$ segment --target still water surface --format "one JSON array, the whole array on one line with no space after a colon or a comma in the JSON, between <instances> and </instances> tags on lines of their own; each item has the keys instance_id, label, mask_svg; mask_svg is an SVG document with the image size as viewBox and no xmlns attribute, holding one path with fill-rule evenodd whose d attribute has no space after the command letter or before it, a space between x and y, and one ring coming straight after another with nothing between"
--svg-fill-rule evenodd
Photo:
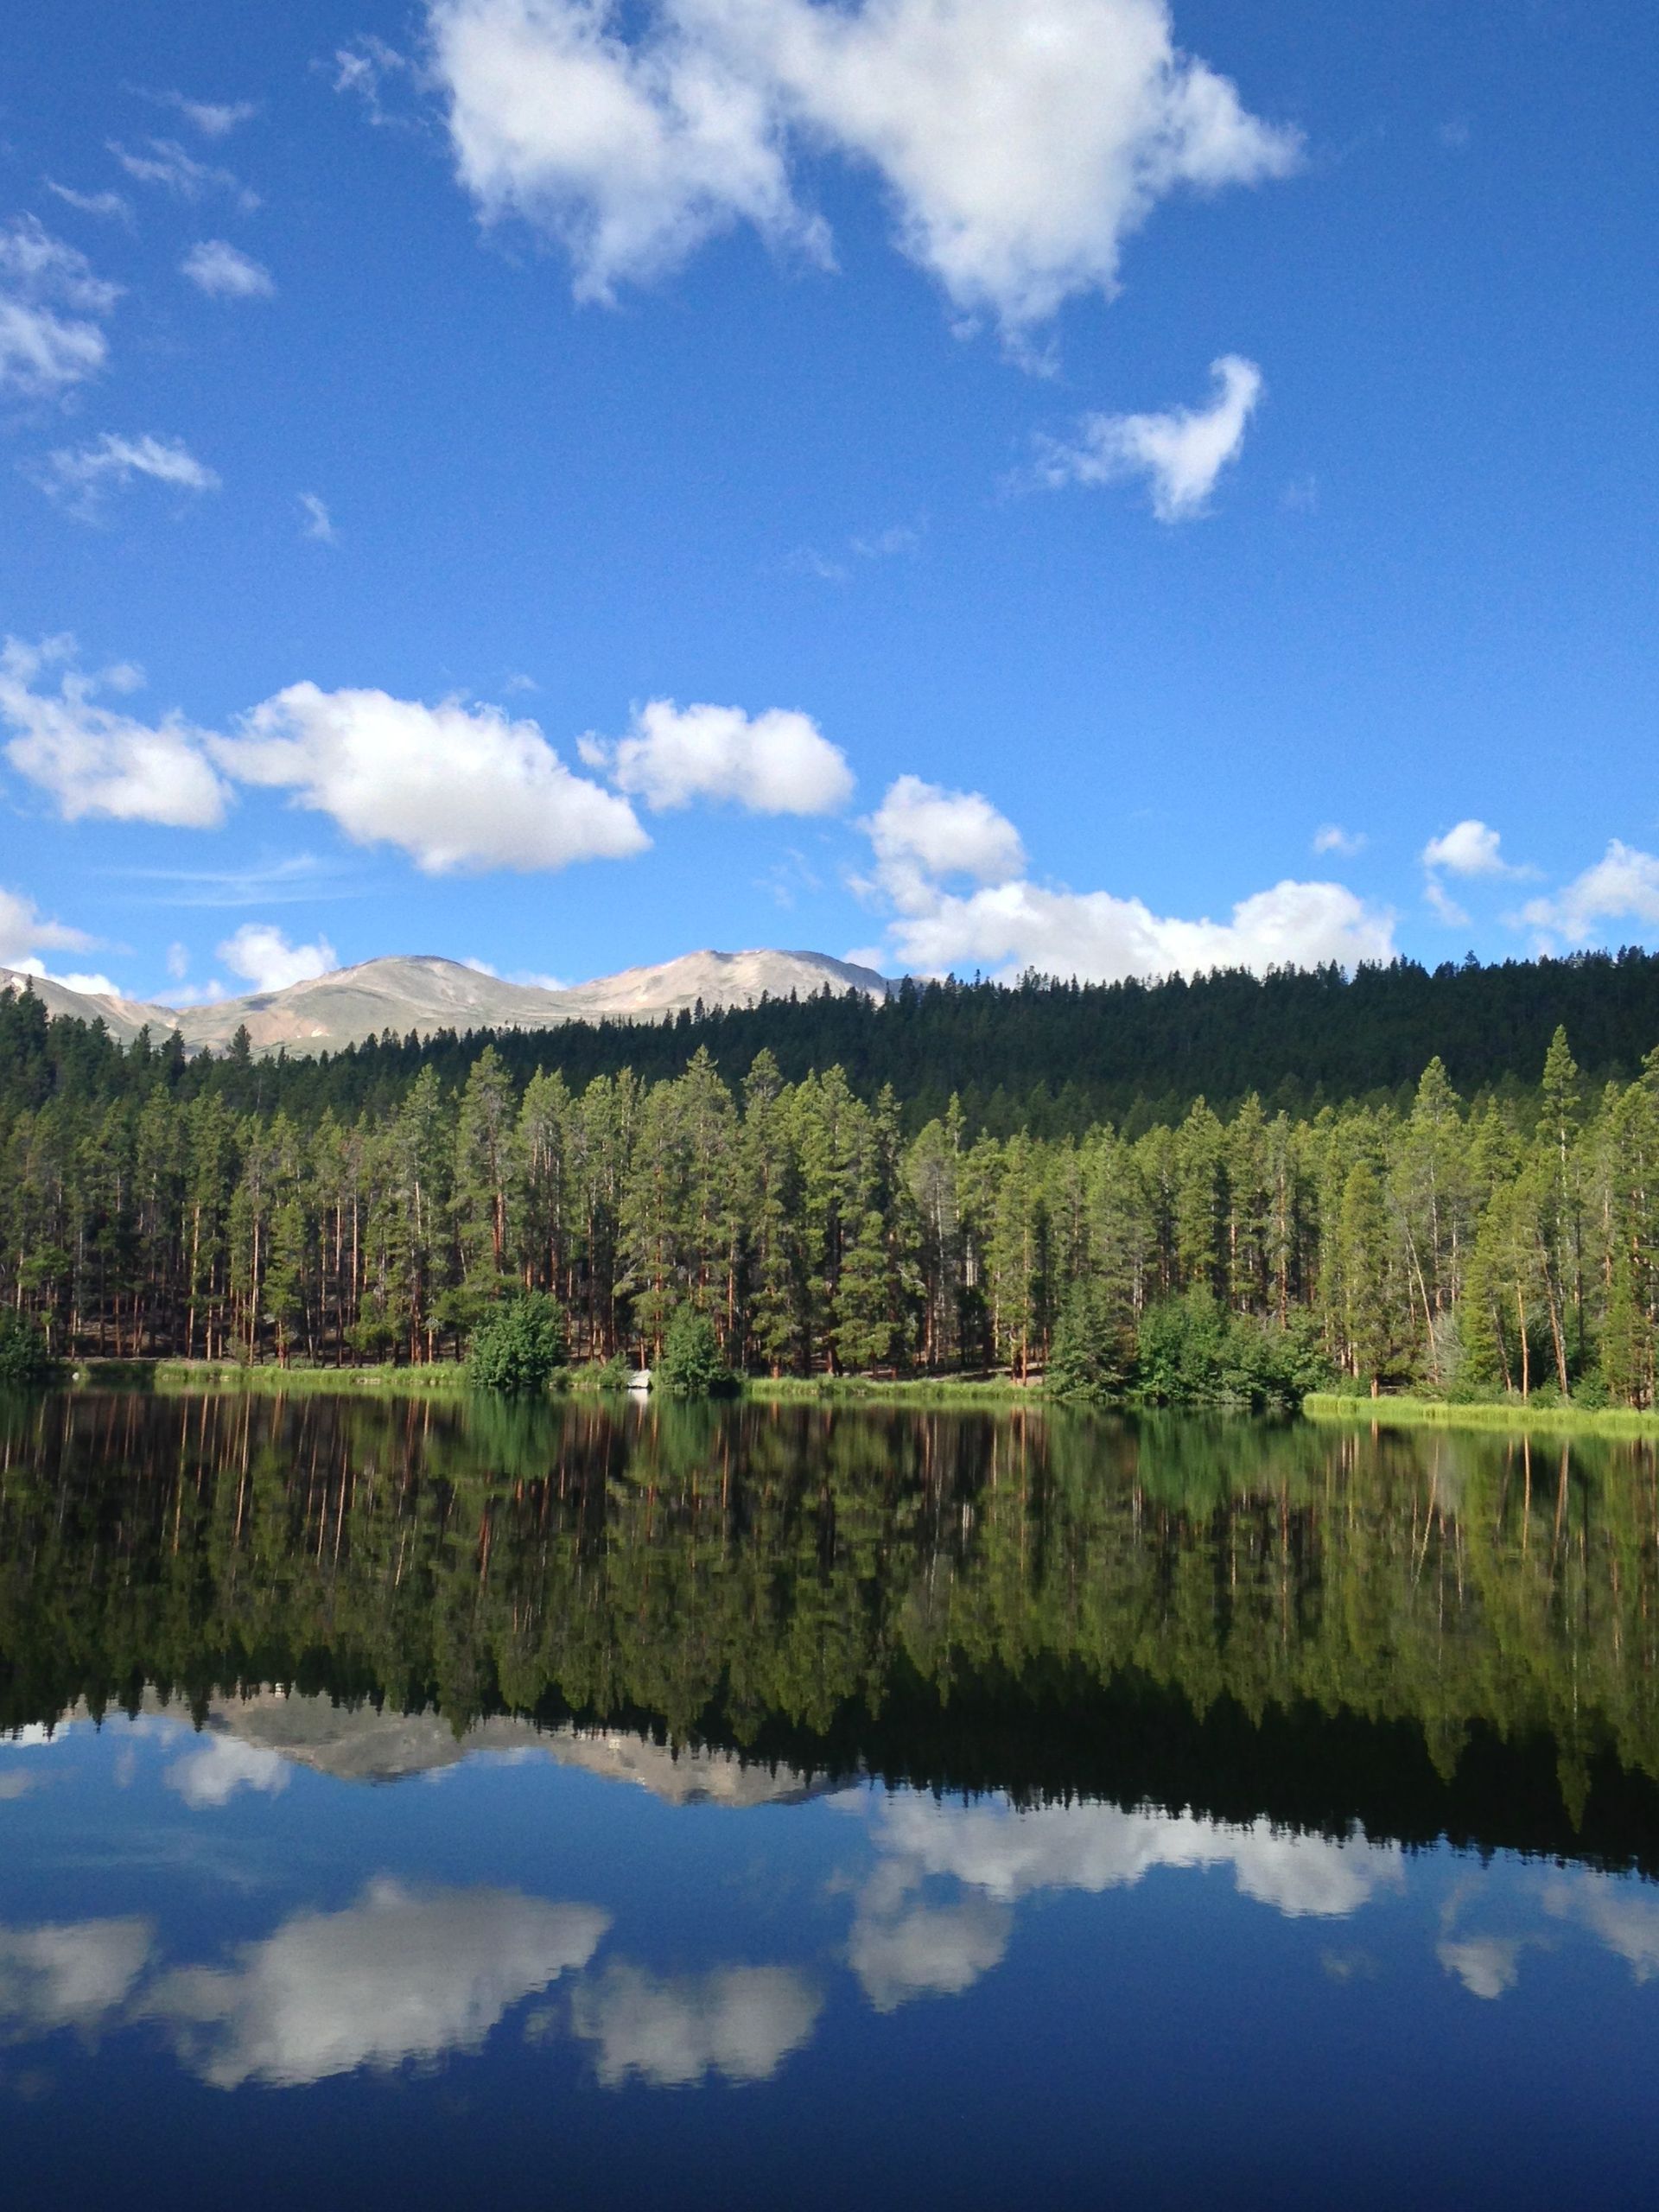
<instances>
[{"instance_id":1,"label":"still water surface","mask_svg":"<svg viewBox=\"0 0 1659 2212\"><path fill-rule=\"evenodd\" d=\"M787 1409L595 1409L124 1395L0 1407L0 2133L10 2201L39 2206L401 2205L1650 2205L1659 2195L1659 1475L1652 1449L1227 1425Z\"/></svg>"}]
</instances>

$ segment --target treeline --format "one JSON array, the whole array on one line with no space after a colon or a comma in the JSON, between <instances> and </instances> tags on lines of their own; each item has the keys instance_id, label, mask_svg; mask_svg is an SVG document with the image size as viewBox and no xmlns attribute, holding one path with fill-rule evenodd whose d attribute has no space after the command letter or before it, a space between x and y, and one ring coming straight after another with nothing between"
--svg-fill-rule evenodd
<instances>
[{"instance_id":1,"label":"treeline","mask_svg":"<svg viewBox=\"0 0 1659 2212\"><path fill-rule=\"evenodd\" d=\"M454 1358L494 1301L522 1287L559 1300L578 1357L652 1357L682 1308L709 1316L734 1367L768 1374L1009 1372L1027 1381L1050 1363L1074 1388L1179 1403L1216 1395L1287 1401L1335 1372L1357 1383L1654 1404L1659 1327L1659 1050L1631 1083L1586 1084L1558 1030L1535 1085L1464 1101L1437 1058L1403 1104L1357 1101L1295 1117L1251 1096L1224 1116L1198 1097L1179 1122L1133 1133L1108 1121L1074 1138L976 1132L956 1101L912 1134L890 1087L866 1102L838 1065L790 1083L766 1050L733 1084L703 1049L673 1077L597 1075L578 1091L558 1069L518 1077L493 1045L449 1084L433 1063L359 1114L235 1099L173 1052L117 1053L128 1079L115 1091L65 1080L29 1098L28 1045L53 1047L37 1005L0 1009L0 1303L40 1324L58 1355L327 1362Z\"/></svg>"},{"instance_id":2,"label":"treeline","mask_svg":"<svg viewBox=\"0 0 1659 2212\"><path fill-rule=\"evenodd\" d=\"M1529 1089L1556 1027L1564 1027L1593 1081L1633 1078L1659 1036L1659 956L1633 949L1482 967L1471 959L1429 970L1410 960L1344 970L1220 971L1194 978L1085 985L1033 976L1012 988L984 982L907 982L887 1004L846 994L765 1001L754 1007L686 1013L657 1024L574 1023L549 1031L381 1039L319 1058L255 1059L246 1050L188 1061L178 1043L156 1038L124 1054L94 1025L0 1023L0 1093L34 1105L59 1088L109 1098L143 1089L158 1057L178 1097L214 1093L236 1111L283 1109L308 1125L327 1109L344 1121L396 1106L423 1067L455 1089L489 1043L520 1087L540 1068L558 1069L573 1091L626 1071L647 1084L679 1074L702 1048L737 1083L764 1051L789 1084L836 1065L867 1105L892 1088L908 1136L945 1113L954 1096L971 1131L1076 1138L1105 1120L1132 1135L1182 1116L1196 1095L1229 1109L1254 1092L1272 1112L1309 1119L1326 1103L1405 1096L1436 1056L1463 1093Z\"/></svg>"}]
</instances>

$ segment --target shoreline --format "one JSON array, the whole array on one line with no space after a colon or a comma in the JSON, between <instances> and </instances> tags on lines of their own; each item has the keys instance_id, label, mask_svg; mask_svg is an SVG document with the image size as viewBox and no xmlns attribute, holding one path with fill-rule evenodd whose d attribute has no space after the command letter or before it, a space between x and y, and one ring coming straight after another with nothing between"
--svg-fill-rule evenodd
<instances>
[{"instance_id":1,"label":"shoreline","mask_svg":"<svg viewBox=\"0 0 1659 2212\"><path fill-rule=\"evenodd\" d=\"M364 1364L339 1369L163 1360L82 1360L66 1371L56 1386L73 1390L131 1388L171 1395L189 1393L460 1396L470 1390L465 1364L454 1361L422 1365ZM1300 1416L1313 1424L1439 1428L1601 1436L1625 1440L1659 1439L1659 1411L1525 1404L1517 1400L1454 1403L1399 1395L1372 1398L1320 1391L1307 1395ZM731 1398L770 1405L890 1406L926 1410L1068 1409L1038 1382L1021 1384L1007 1376L877 1378L817 1376L740 1378ZM580 1365L567 1370L554 1395L588 1399L645 1396L601 1387L596 1367ZM1108 1415L1132 1415L1149 1409L1123 1399L1076 1408ZM1234 1410L1239 1419L1266 1418L1241 1408ZM1226 1414L1225 1408L1196 1408L1195 1413Z\"/></svg>"},{"instance_id":2,"label":"shoreline","mask_svg":"<svg viewBox=\"0 0 1659 2212\"><path fill-rule=\"evenodd\" d=\"M1303 1401L1302 1416L1312 1422L1392 1427L1423 1427L1602 1436L1627 1440L1659 1437L1659 1412L1555 1405L1533 1406L1517 1400L1458 1403L1404 1396L1352 1397L1330 1393L1312 1393Z\"/></svg>"}]
</instances>

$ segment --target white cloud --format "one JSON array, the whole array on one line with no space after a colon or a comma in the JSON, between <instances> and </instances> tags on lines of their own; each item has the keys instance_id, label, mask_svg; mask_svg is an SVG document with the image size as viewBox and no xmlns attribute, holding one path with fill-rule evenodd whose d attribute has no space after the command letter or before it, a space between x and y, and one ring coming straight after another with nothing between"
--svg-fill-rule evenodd
<instances>
[{"instance_id":1,"label":"white cloud","mask_svg":"<svg viewBox=\"0 0 1659 2212\"><path fill-rule=\"evenodd\" d=\"M177 1969L151 1986L142 2010L168 2026L181 2055L211 2087L230 2089L251 2081L272 2087L301 2086L366 2067L381 2070L479 2046L510 2006L589 1960L608 1926L608 1916L594 1906L548 1904L516 1892L484 1888L416 1893L391 1880L379 1880L353 1906L334 1913L300 1912L268 1939L242 1947L230 1967Z\"/></svg>"},{"instance_id":2,"label":"white cloud","mask_svg":"<svg viewBox=\"0 0 1659 2212\"><path fill-rule=\"evenodd\" d=\"M122 995L116 982L103 971L52 971L37 957L22 958L16 964L19 973L57 984L67 990L83 995Z\"/></svg>"},{"instance_id":3,"label":"white cloud","mask_svg":"<svg viewBox=\"0 0 1659 2212\"><path fill-rule=\"evenodd\" d=\"M222 822L230 793L201 751L206 734L174 714L152 726L96 703L94 695L126 671L90 677L67 670L55 693L33 688L43 670L73 652L73 640L60 638L34 648L9 639L0 654L0 721L16 732L5 747L11 766L49 793L67 821L95 816L180 827L211 828Z\"/></svg>"},{"instance_id":4,"label":"white cloud","mask_svg":"<svg viewBox=\"0 0 1659 2212\"><path fill-rule=\"evenodd\" d=\"M645 280L681 262L711 234L747 219L770 239L823 255L822 232L794 206L778 122L764 88L737 77L703 41L666 22L644 47L632 50L616 33L614 8L601 0L432 0L429 9L435 69L448 97L449 128L458 172L486 220L518 214L559 239L574 262L577 297L609 301L620 282Z\"/></svg>"},{"instance_id":5,"label":"white cloud","mask_svg":"<svg viewBox=\"0 0 1659 2212\"><path fill-rule=\"evenodd\" d=\"M207 296L223 299L268 299L275 296L276 286L268 269L223 239L207 239L193 245L180 264L181 273Z\"/></svg>"},{"instance_id":6,"label":"white cloud","mask_svg":"<svg viewBox=\"0 0 1659 2212\"><path fill-rule=\"evenodd\" d=\"M1042 440L1041 474L1049 485L1104 485L1135 477L1150 481L1154 512L1158 519L1169 524L1202 514L1223 469L1238 457L1248 423L1263 392L1262 373L1254 363L1230 354L1211 364L1217 391L1209 407L1153 414L1085 416L1071 444Z\"/></svg>"},{"instance_id":7,"label":"white cloud","mask_svg":"<svg viewBox=\"0 0 1659 2212\"><path fill-rule=\"evenodd\" d=\"M130 202L121 194L110 190L88 194L63 185L48 177L43 180L48 191L63 202L80 213L103 219L118 220L130 228L133 223L133 211Z\"/></svg>"},{"instance_id":8,"label":"white cloud","mask_svg":"<svg viewBox=\"0 0 1659 2212\"><path fill-rule=\"evenodd\" d=\"M320 936L314 944L292 944L276 925L251 922L244 925L217 947L217 956L233 973L250 983L256 994L280 990L299 982L313 980L335 969L340 965L335 950L326 938Z\"/></svg>"},{"instance_id":9,"label":"white cloud","mask_svg":"<svg viewBox=\"0 0 1659 2212\"><path fill-rule=\"evenodd\" d=\"M1028 969L1087 980L1199 973L1213 968L1358 963L1392 957L1392 919L1337 883L1286 880L1238 902L1226 923L1157 916L1139 899L1045 887L1021 875L1025 856L1014 826L980 794L948 791L906 776L891 787L880 810L865 823L876 855L873 881L857 886L893 905L892 963L921 974L974 967L1011 976ZM951 874L976 879L978 887L967 893L947 887Z\"/></svg>"},{"instance_id":10,"label":"white cloud","mask_svg":"<svg viewBox=\"0 0 1659 2212\"><path fill-rule=\"evenodd\" d=\"M1326 823L1318 828L1312 842L1312 849L1316 855L1334 855L1344 857L1353 857L1365 849L1369 840L1364 833L1351 833L1338 824Z\"/></svg>"},{"instance_id":11,"label":"white cloud","mask_svg":"<svg viewBox=\"0 0 1659 2212\"><path fill-rule=\"evenodd\" d=\"M1530 901L1522 911L1521 920L1542 932L1564 938L1569 944L1582 944L1604 933L1603 925L1611 921L1633 921L1650 927L1659 925L1659 858L1612 839L1605 855L1554 895Z\"/></svg>"},{"instance_id":12,"label":"white cloud","mask_svg":"<svg viewBox=\"0 0 1659 2212\"><path fill-rule=\"evenodd\" d=\"M293 684L247 715L238 738L210 740L213 757L226 772L245 783L292 791L296 804L326 813L357 844L390 843L405 851L429 874L482 868L554 869L583 859L626 857L646 849L650 842L626 800L570 772L532 721L511 721L497 709L449 701L433 707L366 689L324 692L312 683Z\"/></svg>"},{"instance_id":13,"label":"white cloud","mask_svg":"<svg viewBox=\"0 0 1659 2212\"><path fill-rule=\"evenodd\" d=\"M67 2028L88 2036L111 2019L124 2005L148 1962L153 1945L153 1930L148 1920L129 1917L27 1927L0 1927L0 2040L18 2041L35 2038Z\"/></svg>"},{"instance_id":14,"label":"white cloud","mask_svg":"<svg viewBox=\"0 0 1659 2212\"><path fill-rule=\"evenodd\" d=\"M519 214L560 240L573 259L578 296L601 298L678 264L709 237L741 221L824 259L828 233L798 203L791 161L823 149L875 171L892 198L899 243L966 315L990 314L1016 340L1077 292L1115 289L1122 245L1166 195L1284 176L1298 163L1300 141L1249 116L1230 83L1176 48L1166 0L874 0L836 8L810 0L654 0L630 41L616 0L428 0L433 72L446 97L457 171L486 219Z\"/></svg>"},{"instance_id":15,"label":"white cloud","mask_svg":"<svg viewBox=\"0 0 1659 2212\"><path fill-rule=\"evenodd\" d=\"M736 803L752 813L812 815L834 812L850 798L855 779L845 757L804 713L773 709L751 717L739 709L702 704L680 709L671 701L658 700L637 712L631 734L613 745L589 736L578 748L588 766L607 770L620 790L645 802L655 812L683 808L696 798Z\"/></svg>"},{"instance_id":16,"label":"white cloud","mask_svg":"<svg viewBox=\"0 0 1659 2212\"><path fill-rule=\"evenodd\" d=\"M899 918L892 929L899 959L918 972L933 973L973 965L1014 976L1027 969L1090 981L1198 973L1218 968L1251 969L1386 961L1393 956L1392 921L1339 884L1286 880L1236 903L1227 923L1157 916L1141 900L1103 893L1052 891L1023 881L990 887L965 898L939 894L926 912Z\"/></svg>"},{"instance_id":17,"label":"white cloud","mask_svg":"<svg viewBox=\"0 0 1659 2212\"><path fill-rule=\"evenodd\" d=\"M97 277L85 255L52 237L34 216L24 215L0 229L0 392L30 397L53 397L100 371L107 357L107 342L101 324L120 296L120 288Z\"/></svg>"},{"instance_id":18,"label":"white cloud","mask_svg":"<svg viewBox=\"0 0 1659 2212\"><path fill-rule=\"evenodd\" d=\"M286 1763L273 1751L224 1735L212 1735L164 1770L166 1784L179 1793L194 1810L222 1807L237 1790L245 1788L271 1796L284 1789L290 1772Z\"/></svg>"},{"instance_id":19,"label":"white cloud","mask_svg":"<svg viewBox=\"0 0 1659 2212\"><path fill-rule=\"evenodd\" d=\"M298 504L304 515L303 535L320 543L332 545L337 542L336 532L329 509L319 496L309 492L298 494ZM508 689L515 688L510 683Z\"/></svg>"},{"instance_id":20,"label":"white cloud","mask_svg":"<svg viewBox=\"0 0 1659 2212\"><path fill-rule=\"evenodd\" d=\"M95 941L83 931L41 917L33 899L17 892L0 887L0 965L23 972L45 972L38 958L42 950L88 950ZM19 1739L12 1738L0 1740L14 1744Z\"/></svg>"},{"instance_id":21,"label":"white cloud","mask_svg":"<svg viewBox=\"0 0 1659 2212\"><path fill-rule=\"evenodd\" d=\"M1423 867L1466 877L1503 877L1518 873L1502 858L1500 833L1477 818L1459 820L1450 830L1431 840L1421 853Z\"/></svg>"},{"instance_id":22,"label":"white cloud","mask_svg":"<svg viewBox=\"0 0 1659 2212\"><path fill-rule=\"evenodd\" d=\"M182 982L188 971L190 956L188 946L176 941L169 945L166 957L166 964L168 976L174 982Z\"/></svg>"},{"instance_id":23,"label":"white cloud","mask_svg":"<svg viewBox=\"0 0 1659 2212\"><path fill-rule=\"evenodd\" d=\"M221 489L219 474L190 453L181 442L145 434L134 438L106 431L83 447L54 450L36 471L38 480L49 493L85 516L95 512L99 497L109 488L127 489L137 480L149 480L178 491L201 493Z\"/></svg>"},{"instance_id":24,"label":"white cloud","mask_svg":"<svg viewBox=\"0 0 1659 2212\"><path fill-rule=\"evenodd\" d=\"M701 1975L659 1979L632 1967L619 1965L574 1993L570 2014L575 2035L596 2044L595 2069L601 2083L615 2087L634 2075L658 2085L687 2086L716 2072L734 2083L769 2079L788 2055L808 2041L822 2007L821 1996L799 1974L785 1967L733 1967Z\"/></svg>"},{"instance_id":25,"label":"white cloud","mask_svg":"<svg viewBox=\"0 0 1659 2212\"><path fill-rule=\"evenodd\" d=\"M152 138L146 140L146 150L134 153L115 140L106 142L108 149L125 172L137 181L156 185L192 204L213 194L222 194L231 198L244 213L254 213L261 204L258 197L229 170L200 162L175 140Z\"/></svg>"},{"instance_id":26,"label":"white cloud","mask_svg":"<svg viewBox=\"0 0 1659 2212\"><path fill-rule=\"evenodd\" d=\"M982 794L947 790L906 774L890 785L877 812L860 824L872 842L878 886L904 912L928 912L937 902L938 880L964 875L979 884L1004 882L1019 874L1026 864L1025 849L1014 826Z\"/></svg>"},{"instance_id":27,"label":"white cloud","mask_svg":"<svg viewBox=\"0 0 1659 2212\"><path fill-rule=\"evenodd\" d=\"M247 100L223 103L191 100L174 89L153 95L158 102L183 114L205 137L216 139L226 137L243 123L251 119L257 112L257 104Z\"/></svg>"}]
</instances>

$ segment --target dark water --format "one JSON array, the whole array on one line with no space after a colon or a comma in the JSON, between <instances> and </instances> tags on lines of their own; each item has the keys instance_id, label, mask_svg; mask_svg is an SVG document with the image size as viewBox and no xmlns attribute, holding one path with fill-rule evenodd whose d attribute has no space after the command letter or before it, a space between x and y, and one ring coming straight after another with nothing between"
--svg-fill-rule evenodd
<instances>
[{"instance_id":1,"label":"dark water","mask_svg":"<svg viewBox=\"0 0 1659 2212\"><path fill-rule=\"evenodd\" d=\"M1185 1422L1140 1425L792 1409L525 1411L410 1402L157 1400L132 1395L0 1407L0 2174L19 2206L1640 2205L1659 2202L1659 1477L1653 1450Z\"/></svg>"}]
</instances>

